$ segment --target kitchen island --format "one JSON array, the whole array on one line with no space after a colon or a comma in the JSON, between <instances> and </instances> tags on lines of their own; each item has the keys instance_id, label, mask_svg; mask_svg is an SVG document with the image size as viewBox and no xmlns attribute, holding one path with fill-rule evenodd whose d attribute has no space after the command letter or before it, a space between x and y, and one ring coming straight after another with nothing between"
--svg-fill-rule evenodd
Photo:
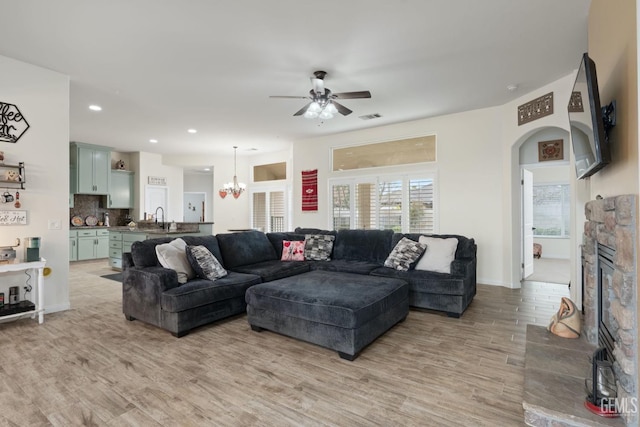
<instances>
[{"instance_id":1,"label":"kitchen island","mask_svg":"<svg viewBox=\"0 0 640 427\"><path fill-rule=\"evenodd\" d=\"M109 227L109 265L115 270L122 270L122 254L131 251L131 246L133 242L162 237L178 237L188 235L198 236L199 235L212 235L213 231L213 222L185 223L176 223L176 229L167 229L167 227L160 227L153 222L147 221L141 221L134 227L123 226Z\"/></svg>"}]
</instances>

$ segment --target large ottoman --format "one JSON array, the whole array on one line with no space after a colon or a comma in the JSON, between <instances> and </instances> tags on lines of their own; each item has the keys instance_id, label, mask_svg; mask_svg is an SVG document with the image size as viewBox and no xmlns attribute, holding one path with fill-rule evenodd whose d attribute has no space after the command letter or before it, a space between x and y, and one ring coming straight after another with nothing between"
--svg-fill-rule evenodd
<instances>
[{"instance_id":1,"label":"large ottoman","mask_svg":"<svg viewBox=\"0 0 640 427\"><path fill-rule=\"evenodd\" d=\"M362 349L397 323L405 319L409 311L409 285L402 279L377 277L354 274L316 270L310 272L256 285L247 290L246 295L248 321L254 331L260 331L265 329L336 350L343 359L354 360Z\"/></svg>"}]
</instances>

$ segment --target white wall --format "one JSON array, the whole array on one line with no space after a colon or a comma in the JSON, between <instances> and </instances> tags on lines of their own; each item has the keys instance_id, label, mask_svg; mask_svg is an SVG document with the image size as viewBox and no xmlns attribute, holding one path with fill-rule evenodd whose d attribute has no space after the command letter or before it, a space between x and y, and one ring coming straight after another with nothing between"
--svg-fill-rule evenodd
<instances>
[{"instance_id":1,"label":"white wall","mask_svg":"<svg viewBox=\"0 0 640 427\"><path fill-rule=\"evenodd\" d=\"M16 237L41 237L41 256L47 260L47 266L52 269L52 274L45 279L44 287L45 307L47 312L69 309L68 279L69 275L69 209L68 204L69 182L69 77L64 75L8 58L0 56L0 101L17 105L28 122L30 127L16 143L0 142L0 150L5 152L5 163L14 164L21 161L25 162L26 188L20 191L21 210L28 211L28 226L0 226L0 246L10 245ZM7 287L14 285L24 286L26 275L20 274L0 274L0 290L8 296ZM51 219L60 225L60 229L50 230L48 224ZM24 248L20 246L17 250L19 258L24 256ZM16 209L12 206L1 205L0 209Z\"/></svg>"},{"instance_id":2,"label":"white wall","mask_svg":"<svg viewBox=\"0 0 640 427\"><path fill-rule=\"evenodd\" d=\"M165 220L181 222L183 217L182 203L183 199L183 170L181 167L165 165L162 161L162 156L154 153L140 152L130 153L131 163L131 170L135 172L134 184L136 188L134 194L135 208L132 213L133 218L144 219L145 193L148 182L148 177L161 177L166 178L168 193L167 213L165 211Z\"/></svg>"},{"instance_id":3,"label":"white wall","mask_svg":"<svg viewBox=\"0 0 640 427\"><path fill-rule=\"evenodd\" d=\"M213 211L212 204L214 195L217 196L217 190L214 194L213 181L213 171L207 172L184 171L184 192L194 192L205 193L205 222L213 222ZM183 210L184 208L184 202L183 204Z\"/></svg>"},{"instance_id":4,"label":"white wall","mask_svg":"<svg viewBox=\"0 0 640 427\"><path fill-rule=\"evenodd\" d=\"M435 134L437 138L437 162L408 167L376 169L376 171L359 171L360 174L381 174L380 170L391 172L404 171L433 171L437 173L438 189L437 202L439 207L438 232L459 234L474 238L478 246L478 283L502 285L508 283L505 270L502 243L504 239L504 220L501 208L505 194L503 190L503 165L500 158L501 145L501 108L484 109L312 139L296 141L293 148L293 226L331 228L328 218L328 178L345 176L339 172L331 172L330 163L331 148ZM319 211L315 212L302 212L301 207L301 171L318 168Z\"/></svg>"}]
</instances>

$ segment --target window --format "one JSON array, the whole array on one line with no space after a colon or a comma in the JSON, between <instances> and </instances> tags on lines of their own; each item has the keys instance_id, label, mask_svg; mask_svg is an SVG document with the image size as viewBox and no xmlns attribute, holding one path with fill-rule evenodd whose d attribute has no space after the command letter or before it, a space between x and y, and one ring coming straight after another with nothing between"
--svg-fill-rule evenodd
<instances>
[{"instance_id":1,"label":"window","mask_svg":"<svg viewBox=\"0 0 640 427\"><path fill-rule=\"evenodd\" d=\"M286 229L286 214L285 191L265 191L263 192L253 192L252 197L252 228L266 232L284 232Z\"/></svg>"},{"instance_id":2,"label":"window","mask_svg":"<svg viewBox=\"0 0 640 427\"><path fill-rule=\"evenodd\" d=\"M390 229L397 232L430 233L435 232L434 197L434 179L405 176L392 178L382 177L372 177L368 179L336 180L329 182L332 196L332 223L334 229Z\"/></svg>"},{"instance_id":3,"label":"window","mask_svg":"<svg viewBox=\"0 0 640 427\"><path fill-rule=\"evenodd\" d=\"M570 233L570 209L569 184L557 184L533 185L533 214L534 236L540 236L569 237Z\"/></svg>"}]
</instances>

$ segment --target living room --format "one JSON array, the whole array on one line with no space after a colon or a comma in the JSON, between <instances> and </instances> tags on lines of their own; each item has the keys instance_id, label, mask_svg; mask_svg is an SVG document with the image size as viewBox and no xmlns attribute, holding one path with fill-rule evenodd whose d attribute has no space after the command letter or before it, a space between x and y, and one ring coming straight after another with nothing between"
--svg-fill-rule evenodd
<instances>
[{"instance_id":1,"label":"living room","mask_svg":"<svg viewBox=\"0 0 640 427\"><path fill-rule=\"evenodd\" d=\"M330 182L345 175L330 170L328 159L332 148L437 134L437 165L418 166L413 171L437 173L439 212L438 230L473 237L478 244L478 283L511 290L520 287L520 167L518 157L519 146L541 128L556 128L569 132L565 108L575 76L571 71L543 87L533 88L504 104L354 131L295 140L290 147L258 158L243 155L238 157L238 174L246 183L253 165L283 161L290 165L290 186L293 210L289 225L326 228L329 216L328 195ZM68 192L69 182L68 155L70 110L69 89L72 77L3 56L0 61L5 77L0 84L5 102L11 102L21 107L31 126L19 143L3 146L7 162L23 161L27 163L28 188L20 195L29 215L29 224L25 226L4 226L2 239L10 241L15 237L42 236L42 253L53 273L46 279L45 302L47 313L64 312L72 307L69 284L72 279L68 264ZM584 220L582 205L599 195L606 197L637 193L640 186L638 175L637 64L636 2L618 2L614 7L604 0L591 1L588 26L588 45L584 47L597 64L601 98L605 103L616 98L618 105L618 123L613 134L613 162L588 181L576 181L572 184L577 202L572 225L575 237L571 251L571 284L581 282L580 246ZM164 168L177 169L204 164L214 165L214 182L227 182L234 172L233 153L229 146L227 155L164 157L144 151L129 158L132 163L148 168L144 175L163 175ZM250 199L226 197L214 210L214 233L250 227ZM520 126L515 118L518 106L553 91L555 103L554 114ZM318 169L319 206L316 212L301 212L301 171ZM220 326L231 333L245 333L233 324L227 323ZM67 224L58 229L49 229L48 222L53 218ZM177 355L182 351L163 336L162 341ZM172 196L179 198L181 183L176 182ZM388 173L406 173L411 170L400 166ZM572 297L578 300L578 287L572 287ZM426 334L438 332L424 327L419 331ZM140 219L143 213L139 208L134 215ZM434 323L448 329L439 319ZM14 325L2 325L3 332Z\"/></svg>"}]
</instances>

